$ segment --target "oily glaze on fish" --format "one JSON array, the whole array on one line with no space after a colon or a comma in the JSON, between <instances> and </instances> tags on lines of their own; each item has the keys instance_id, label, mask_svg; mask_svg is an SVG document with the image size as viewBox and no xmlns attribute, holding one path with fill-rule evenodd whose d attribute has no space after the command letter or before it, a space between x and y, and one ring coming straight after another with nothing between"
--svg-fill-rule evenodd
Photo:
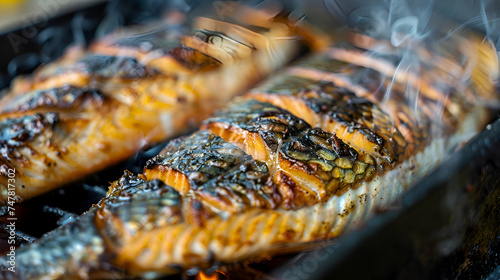
<instances>
[{"instance_id":1,"label":"oily glaze on fish","mask_svg":"<svg viewBox=\"0 0 500 280\"><path fill-rule=\"evenodd\" d=\"M149 31L145 34L111 35L95 42L86 53L73 49L57 62L43 66L29 78L19 78L0 102L0 126L6 128L0 143L0 202L7 202L7 170L16 169L16 201L22 201L56 188L128 158L145 145L158 142L186 131L205 117L233 95L247 88L272 70L289 60L307 45L301 35L304 27L295 24L282 14L262 19L265 28L259 33L231 23L205 18L198 19L193 23L196 35L184 35L186 29L181 20L166 23L158 30ZM258 12L241 7L248 16ZM35 118L39 123L33 124Z\"/></svg>"},{"instance_id":2,"label":"oily glaze on fish","mask_svg":"<svg viewBox=\"0 0 500 280\"><path fill-rule=\"evenodd\" d=\"M229 263L266 254L279 253L282 248L335 237L362 221L376 209L387 206L413 182L440 161L455 144L467 139L485 123L486 109L472 106L455 88L443 94L451 97L421 98L422 109L412 108L405 102L402 84L396 80L388 96L379 96L372 86L387 87L385 77L377 70L355 65L347 65L331 57L332 51L339 50L337 46L321 54L310 57L284 70L281 74L236 100L205 121L201 129L190 136L172 141L160 154L149 161L142 174L136 175L126 172L122 178L112 184L105 198L86 213L40 240L16 251L19 274L4 273L5 278L35 279L68 277L72 275L83 278L93 277L104 270L151 278L195 268L204 269L214 264ZM431 110L442 100L444 120L438 122ZM73 234L85 234L77 239L69 239ZM441 131L444 121L449 127ZM463 87L471 86L465 80Z\"/></svg>"}]
</instances>

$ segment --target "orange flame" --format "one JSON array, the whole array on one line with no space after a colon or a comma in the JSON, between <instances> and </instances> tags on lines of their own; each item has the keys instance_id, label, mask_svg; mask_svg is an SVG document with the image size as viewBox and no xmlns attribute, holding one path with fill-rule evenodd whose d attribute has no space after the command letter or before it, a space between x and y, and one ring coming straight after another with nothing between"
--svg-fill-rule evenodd
<instances>
[{"instance_id":1,"label":"orange flame","mask_svg":"<svg viewBox=\"0 0 500 280\"><path fill-rule=\"evenodd\" d=\"M221 271L217 271L210 275L210 276L206 274L203 272L199 272L196 277L196 280L220 280L229 279L229 277L222 272Z\"/></svg>"}]
</instances>

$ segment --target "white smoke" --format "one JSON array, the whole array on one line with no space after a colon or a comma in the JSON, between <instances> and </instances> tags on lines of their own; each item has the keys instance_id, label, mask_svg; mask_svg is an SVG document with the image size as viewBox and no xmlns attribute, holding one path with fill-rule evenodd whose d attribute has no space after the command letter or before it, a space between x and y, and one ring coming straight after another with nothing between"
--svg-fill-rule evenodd
<instances>
[{"instance_id":1,"label":"white smoke","mask_svg":"<svg viewBox=\"0 0 500 280\"><path fill-rule=\"evenodd\" d=\"M369 46L368 55L375 57L381 57L387 54L393 54L397 61L393 61L395 68L395 72L383 73L385 79L380 88L385 90L382 104L390 99L397 83L400 90L404 87L404 100L415 113L415 119L419 118L418 110L421 97L429 90L444 93L443 98L438 101L437 110L432 111L434 120L441 120L445 101L450 93L451 86L459 82L467 83L477 61L477 54L464 52L463 48L452 44L461 40L455 39L462 34L463 29L471 29L479 33L483 33L485 39L500 45L500 3L492 0L468 1L444 1L424 0L418 1L404 0L356 1L323 0L327 9L332 15L360 32L383 42ZM440 56L459 66L463 61L462 56L466 56L467 63L458 72L456 68L441 65L432 58ZM438 67L443 76L433 80L425 70L430 65ZM426 52L431 53L431 57L422 57ZM496 102L490 102L489 106L494 106ZM442 80L448 87L441 86Z\"/></svg>"}]
</instances>

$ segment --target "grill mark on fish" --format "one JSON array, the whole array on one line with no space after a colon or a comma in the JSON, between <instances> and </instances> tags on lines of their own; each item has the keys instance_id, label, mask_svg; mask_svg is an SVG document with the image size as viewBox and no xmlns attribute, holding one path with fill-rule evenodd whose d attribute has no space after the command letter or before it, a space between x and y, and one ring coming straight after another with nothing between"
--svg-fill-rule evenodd
<instances>
[{"instance_id":1,"label":"grill mark on fish","mask_svg":"<svg viewBox=\"0 0 500 280\"><path fill-rule=\"evenodd\" d=\"M445 129L450 126L455 126L460 110L452 109L457 107L462 108L469 105L471 100L467 101L465 97L470 94L469 90L463 83L460 78L456 78L445 72L434 69L425 69L416 74L410 72L406 73L395 71L400 59L395 58L393 62L389 62L385 59L374 56L353 48L343 49L332 48L330 52L331 59L345 60L347 56L352 57L348 60L354 65L358 65L366 69L371 69L372 75L367 75L373 77L373 73L377 73L385 77L391 77L395 75L391 85L395 91L405 93L408 86L420 89L420 97L418 103L423 113L426 114L430 121L435 121L434 125L439 125L444 123L440 128ZM433 105L438 104L444 109L442 119L438 118L441 123L436 122L435 110L425 110ZM387 78L385 82L385 88L390 84ZM448 89L451 92L447 94ZM378 85L382 84L379 81Z\"/></svg>"},{"instance_id":2,"label":"grill mark on fish","mask_svg":"<svg viewBox=\"0 0 500 280\"><path fill-rule=\"evenodd\" d=\"M151 78L159 74L159 70L151 66L143 64L133 57L107 55L93 54L87 54L75 62L74 64L44 69L35 77L34 86L43 89L49 89L53 87L61 87L68 84L73 86L82 87L94 84L102 83L112 79L121 79L123 83L128 80L137 79Z\"/></svg>"},{"instance_id":3,"label":"grill mark on fish","mask_svg":"<svg viewBox=\"0 0 500 280\"><path fill-rule=\"evenodd\" d=\"M331 82L321 82L294 76L285 75L273 80L253 91L249 96L265 102L269 102L282 108L290 110L293 114L303 116L311 126L317 126L330 132L334 132L351 145L373 155L386 157L391 162L396 162L400 154L402 154L407 144L405 140L398 130L393 127L390 117L379 109L378 106L366 99L358 97L348 89L336 86ZM366 147L366 140L372 143L370 147ZM305 102L306 108L300 105ZM296 104L300 106L290 106Z\"/></svg>"},{"instance_id":4,"label":"grill mark on fish","mask_svg":"<svg viewBox=\"0 0 500 280\"><path fill-rule=\"evenodd\" d=\"M341 64L334 73L313 69L311 65L307 61L303 61L290 69L291 75L313 80L316 81L328 81L340 86L344 87L353 92L359 97L365 98L374 104L378 104L383 111L390 116L394 126L402 135L408 144L406 150L406 155L412 155L415 150L417 151L423 148L428 141L429 137L428 135L431 125L436 125L443 126L443 122L436 122L437 118L433 115L427 115L430 111L416 111L408 106L404 96L404 92L400 91L401 87L396 80L391 88L390 97L386 99L384 98L387 91L386 87L392 81L374 70L350 64L347 68ZM327 64L332 63L336 68L338 64L337 60L323 56L321 60L315 60L314 67L320 64ZM428 106L424 102L421 107Z\"/></svg>"},{"instance_id":5,"label":"grill mark on fish","mask_svg":"<svg viewBox=\"0 0 500 280\"><path fill-rule=\"evenodd\" d=\"M19 118L0 120L0 154L2 158L7 161L14 160L25 164L29 161L19 151L23 148L29 148L28 143L37 137L44 134L50 137L50 133L47 133L48 130L52 130L59 120L58 114L54 113L48 113L46 114L42 114L26 115ZM3 176L7 177L7 173L2 173Z\"/></svg>"}]
</instances>

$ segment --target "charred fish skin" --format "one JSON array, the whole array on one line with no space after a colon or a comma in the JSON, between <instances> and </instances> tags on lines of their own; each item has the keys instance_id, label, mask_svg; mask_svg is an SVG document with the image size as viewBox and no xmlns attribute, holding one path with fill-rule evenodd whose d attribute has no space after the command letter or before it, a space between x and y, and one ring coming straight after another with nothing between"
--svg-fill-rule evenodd
<instances>
[{"instance_id":1,"label":"charred fish skin","mask_svg":"<svg viewBox=\"0 0 500 280\"><path fill-rule=\"evenodd\" d=\"M100 78L106 78L119 77L123 79L137 79L154 76L157 70L141 63L137 59L132 57L96 55L83 57L75 66L75 68L84 73L91 73Z\"/></svg>"},{"instance_id":2,"label":"charred fish skin","mask_svg":"<svg viewBox=\"0 0 500 280\"><path fill-rule=\"evenodd\" d=\"M224 211L230 214L235 213L239 213L245 210L257 207L273 209L279 206L281 202L281 198L278 188L272 182L267 165L261 161L251 160L243 163L215 180L212 180L206 183L195 192L196 197L203 203L205 203L219 211Z\"/></svg>"},{"instance_id":3,"label":"charred fish skin","mask_svg":"<svg viewBox=\"0 0 500 280\"><path fill-rule=\"evenodd\" d=\"M45 114L39 114L27 115L16 118L5 119L0 122L0 178L1 196L7 197L8 193L7 183L9 176L9 170L15 171L18 165L30 165L29 154L36 153L30 145L33 140L42 137L50 137L53 128L59 121L58 115L54 113L47 113ZM24 189L24 180L19 182ZM19 196L13 198L17 201L21 200Z\"/></svg>"},{"instance_id":4,"label":"charred fish skin","mask_svg":"<svg viewBox=\"0 0 500 280\"><path fill-rule=\"evenodd\" d=\"M28 160L20 151L24 148L30 149L29 144L30 141L39 136L45 134L50 134L49 130L53 128L59 120L58 115L54 113L49 113L45 114L41 114L27 115L22 117L11 119L7 119L0 122L0 130L1 134L0 139L0 149L2 157L2 164L1 168L2 172L2 176L8 178L7 169L14 167L10 164L9 160L15 160L22 163L27 163Z\"/></svg>"},{"instance_id":5,"label":"charred fish skin","mask_svg":"<svg viewBox=\"0 0 500 280\"><path fill-rule=\"evenodd\" d=\"M263 138L269 148L274 151L278 148L279 140L286 135L292 133L296 133L303 129L311 127L301 119L269 103L264 103L253 100L243 102L236 102L229 106L228 110L224 110L217 113L212 117L203 122L204 127L209 127L213 124L223 124L237 127L250 132L257 133Z\"/></svg>"},{"instance_id":6,"label":"charred fish skin","mask_svg":"<svg viewBox=\"0 0 500 280\"><path fill-rule=\"evenodd\" d=\"M44 81L51 78L51 76L66 75L70 72L88 77L88 79L99 79L101 80L114 78L125 79L139 79L154 76L158 70L143 64L133 57L117 56L94 54L90 54L85 56L79 60L73 65L69 67L63 67L55 69L53 72L47 72L40 75L40 80Z\"/></svg>"},{"instance_id":7,"label":"charred fish skin","mask_svg":"<svg viewBox=\"0 0 500 280\"><path fill-rule=\"evenodd\" d=\"M273 209L280 204L277 188L270 183L268 170L265 163L254 160L237 147L206 131L199 131L192 136L184 139L175 145L189 150L180 149L181 153L174 151L159 156L149 162L144 174L137 177L127 173L118 181L113 184L105 199L100 204L96 217L96 224L106 242L110 255L117 256L109 261L118 268L128 268L126 272L149 277L178 272L189 263L196 266L219 260L213 258L210 247L215 246L205 229L217 230L213 223L217 220L224 220L245 210L251 211L253 207ZM163 175L153 171L164 165L174 165L176 171L187 177L191 187L184 194L164 184L165 178L157 179ZM161 236L161 242L154 248L138 240L144 241ZM214 151L220 152L221 156L215 170L211 156ZM192 248L194 251L181 251L173 253L174 248ZM206 175L207 180L201 183L198 178ZM183 163L171 163L171 159L178 160ZM187 176L193 172L198 172L197 176ZM174 173L166 176L179 176ZM224 161L228 165L220 165ZM176 238L182 238L176 243ZM203 158L199 155L203 151Z\"/></svg>"},{"instance_id":8,"label":"charred fish skin","mask_svg":"<svg viewBox=\"0 0 500 280\"><path fill-rule=\"evenodd\" d=\"M59 228L45 235L40 239L44 242L38 242L23 246L15 250L15 260L11 263L7 257L1 258L0 264L4 269L0 273L2 279L22 280L35 279L58 279L63 278L67 275L72 275L83 279L88 278L88 273L93 269L101 266L104 249L104 243L95 226L94 221L95 209L92 209L81 216Z\"/></svg>"},{"instance_id":9,"label":"charred fish skin","mask_svg":"<svg viewBox=\"0 0 500 280\"><path fill-rule=\"evenodd\" d=\"M67 86L59 88L55 88L47 90L35 90L20 96L16 96L14 99L0 107L1 114L18 112L19 113L45 108L53 108L70 109L76 111L83 111L84 108L88 108L86 102L94 102L98 105L103 103L106 98L101 92L95 89L83 88L79 88L72 86Z\"/></svg>"},{"instance_id":10,"label":"charred fish skin","mask_svg":"<svg viewBox=\"0 0 500 280\"><path fill-rule=\"evenodd\" d=\"M180 192L184 194L189 194L213 212L226 212L226 214L239 212L246 208L257 207L264 207L273 208L279 206L280 198L277 189L271 182L268 168L264 162L256 160L242 150L218 136L202 130L183 140L175 149L157 156L149 161L146 165L144 174L148 178L161 178L161 174L155 173L165 168L170 168L186 177L189 182L189 188ZM164 181L169 180L162 177ZM167 146L167 150L172 149Z\"/></svg>"},{"instance_id":11,"label":"charred fish skin","mask_svg":"<svg viewBox=\"0 0 500 280\"><path fill-rule=\"evenodd\" d=\"M384 112L375 104L369 100L355 95L352 91L331 81L317 81L285 73L279 77L272 79L267 83L252 91L246 96L265 102L269 102L277 106L289 110L296 115L301 115L309 124L337 134L345 141L348 139L349 144L375 156L386 158L391 163L397 162L399 157L403 152L407 144L399 130L392 125L391 117ZM369 149L357 143L362 139L372 143Z\"/></svg>"},{"instance_id":12,"label":"charred fish skin","mask_svg":"<svg viewBox=\"0 0 500 280\"><path fill-rule=\"evenodd\" d=\"M346 144L334 134L322 130L318 128L312 128L303 120L284 110L269 103L264 103L251 99L233 103L226 109L204 122L204 128L222 137L227 141L239 140L246 152L261 160L266 162L273 178L273 182L278 188L283 202L281 206L286 209L294 209L324 201L333 195L340 194L347 189L356 186L358 181L363 180L369 181L377 172L383 172L383 169L377 170L377 160L368 154L358 152Z\"/></svg>"},{"instance_id":13,"label":"charred fish skin","mask_svg":"<svg viewBox=\"0 0 500 280\"><path fill-rule=\"evenodd\" d=\"M125 53L141 59L141 55L145 55L154 52L159 52L155 57L164 55L175 48L181 46L179 39L184 35L189 33L190 25L183 15L177 13L171 14L168 21L163 21L144 26L140 26L126 30L121 30L107 35L93 43L90 48L93 52L110 55L115 55L118 53Z\"/></svg>"},{"instance_id":14,"label":"charred fish skin","mask_svg":"<svg viewBox=\"0 0 500 280\"><path fill-rule=\"evenodd\" d=\"M189 179L192 189L196 189L201 185L220 176L223 172L240 164L244 161L249 161L250 156L244 154L242 150L226 142L219 137L201 132L194 135L184 140L175 153L159 155L148 161L146 165L146 169L150 169L154 166L162 166L173 169L186 175Z\"/></svg>"}]
</instances>

